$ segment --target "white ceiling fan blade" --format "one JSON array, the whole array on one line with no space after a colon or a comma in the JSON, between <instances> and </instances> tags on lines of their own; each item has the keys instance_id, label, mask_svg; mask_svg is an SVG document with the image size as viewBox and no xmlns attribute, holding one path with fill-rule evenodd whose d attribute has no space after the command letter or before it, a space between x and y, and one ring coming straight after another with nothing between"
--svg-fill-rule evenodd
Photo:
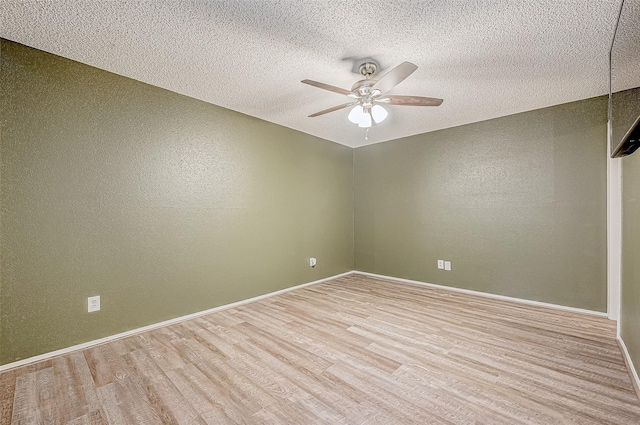
<instances>
[{"instance_id":1,"label":"white ceiling fan blade","mask_svg":"<svg viewBox=\"0 0 640 425\"><path fill-rule=\"evenodd\" d=\"M443 99L425 97L415 96L390 95L375 99L376 104L377 103L394 105L411 106L437 106L442 105Z\"/></svg>"},{"instance_id":2,"label":"white ceiling fan blade","mask_svg":"<svg viewBox=\"0 0 640 425\"><path fill-rule=\"evenodd\" d=\"M340 105L320 111L308 116L309 117L315 117L328 113L342 109L358 104L358 102L352 102Z\"/></svg>"},{"instance_id":3,"label":"white ceiling fan blade","mask_svg":"<svg viewBox=\"0 0 640 425\"><path fill-rule=\"evenodd\" d=\"M379 90L382 94L390 90L401 82L414 72L417 68L417 66L409 62L404 62L399 65L384 75L378 82L373 85L372 90Z\"/></svg>"},{"instance_id":4,"label":"white ceiling fan blade","mask_svg":"<svg viewBox=\"0 0 640 425\"><path fill-rule=\"evenodd\" d=\"M310 85L319 88L337 93L345 95L350 95L351 93L350 91L338 87L323 83L311 80L306 79L301 81L302 83Z\"/></svg>"}]
</instances>

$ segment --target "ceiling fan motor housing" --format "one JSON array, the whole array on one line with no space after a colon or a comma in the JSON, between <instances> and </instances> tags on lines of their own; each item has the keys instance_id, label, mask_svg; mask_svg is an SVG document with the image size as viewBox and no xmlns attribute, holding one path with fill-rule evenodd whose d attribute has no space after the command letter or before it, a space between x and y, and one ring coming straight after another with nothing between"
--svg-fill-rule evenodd
<instances>
[{"instance_id":1,"label":"ceiling fan motor housing","mask_svg":"<svg viewBox=\"0 0 640 425\"><path fill-rule=\"evenodd\" d=\"M351 92L356 92L361 95L365 95L371 92L371 87L378 81L374 79L365 79L363 80L357 81L351 88Z\"/></svg>"}]
</instances>

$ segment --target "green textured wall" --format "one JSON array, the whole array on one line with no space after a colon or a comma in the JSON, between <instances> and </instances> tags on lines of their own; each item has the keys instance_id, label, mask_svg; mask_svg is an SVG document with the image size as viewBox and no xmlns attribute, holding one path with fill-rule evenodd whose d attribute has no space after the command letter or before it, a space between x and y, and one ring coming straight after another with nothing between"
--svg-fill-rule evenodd
<instances>
[{"instance_id":1,"label":"green textured wall","mask_svg":"<svg viewBox=\"0 0 640 425\"><path fill-rule=\"evenodd\" d=\"M2 160L3 156L2 149L2 136L4 125L5 89L2 83L3 77L3 67L2 65L3 61L2 56L4 40L0 38L0 352L3 342L3 311L2 306L3 282L1 262L2 244L2 200L1 196L2 178ZM2 359L0 356L0 365L4 364Z\"/></svg>"},{"instance_id":2,"label":"green textured wall","mask_svg":"<svg viewBox=\"0 0 640 425\"><path fill-rule=\"evenodd\" d=\"M0 363L5 363L351 270L353 266L353 184L352 149L14 43L2 40L0 70L0 241ZM102 311L86 313L87 296L101 295ZM307 265L310 255L319 258L314 270Z\"/></svg>"},{"instance_id":3,"label":"green textured wall","mask_svg":"<svg viewBox=\"0 0 640 425\"><path fill-rule=\"evenodd\" d=\"M355 266L357 270L598 311L607 311L606 219L607 98L600 97L354 149L355 195ZM437 270L437 259L452 260L452 271Z\"/></svg>"},{"instance_id":4,"label":"green textured wall","mask_svg":"<svg viewBox=\"0 0 640 425\"><path fill-rule=\"evenodd\" d=\"M359 270L600 311L606 310L606 98L596 98L360 148L355 150L4 40L0 41L0 364L351 270ZM623 282L623 331L631 352L640 353L638 300L632 287ZM86 314L86 297L97 294L102 296L102 311ZM625 158L625 183L639 175L630 164L636 157ZM452 272L436 269L436 259L452 260ZM625 212L638 199L625 189ZM635 220L625 220L625 245L633 242L628 235ZM640 249L636 244L623 247L625 259ZM625 283L635 268L628 260L623 269ZM315 270L308 267L310 255L320 260Z\"/></svg>"},{"instance_id":5,"label":"green textured wall","mask_svg":"<svg viewBox=\"0 0 640 425\"><path fill-rule=\"evenodd\" d=\"M623 158L622 168L623 172L622 187L622 272L621 297L621 334L636 369L640 373L640 150L635 153Z\"/></svg>"}]
</instances>

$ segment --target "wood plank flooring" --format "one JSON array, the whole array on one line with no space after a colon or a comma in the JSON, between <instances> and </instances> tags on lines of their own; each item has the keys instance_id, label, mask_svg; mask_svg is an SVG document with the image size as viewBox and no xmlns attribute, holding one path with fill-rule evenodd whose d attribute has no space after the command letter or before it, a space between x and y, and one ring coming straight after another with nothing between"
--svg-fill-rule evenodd
<instances>
[{"instance_id":1,"label":"wood plank flooring","mask_svg":"<svg viewBox=\"0 0 640 425\"><path fill-rule=\"evenodd\" d=\"M604 318L506 302L357 275L351 275L105 344L13 370L0 374L0 424L407 424L640 424L640 406L615 338L615 323Z\"/></svg>"}]
</instances>

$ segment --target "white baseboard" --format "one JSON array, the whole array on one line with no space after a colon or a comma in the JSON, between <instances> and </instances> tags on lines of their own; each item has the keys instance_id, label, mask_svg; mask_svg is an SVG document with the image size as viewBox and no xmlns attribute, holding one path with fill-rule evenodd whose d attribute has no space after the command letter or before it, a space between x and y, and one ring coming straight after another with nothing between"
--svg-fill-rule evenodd
<instances>
[{"instance_id":1,"label":"white baseboard","mask_svg":"<svg viewBox=\"0 0 640 425\"><path fill-rule=\"evenodd\" d=\"M358 271L350 271L344 273L269 293L244 300L160 322L113 335L32 357L3 365L0 365L0 372L48 359L108 342L187 320L218 311L235 307L293 290L316 284L337 278L353 274L358 274L400 282L425 286L461 293L537 306L547 307L561 310L607 317L606 313L523 299L446 286L424 282ZM631 368L637 383L638 379L635 369ZM623 343L620 345L624 348L626 358L630 360Z\"/></svg>"},{"instance_id":2,"label":"white baseboard","mask_svg":"<svg viewBox=\"0 0 640 425\"><path fill-rule=\"evenodd\" d=\"M161 327L177 323L204 315L242 305L287 292L293 290L309 286L337 278L353 274L353 270L344 273L287 288L229 304L224 305L198 312L175 318L142 327L72 346L3 365L0 365L0 372L59 356L72 352L84 349L111 341L145 332Z\"/></svg>"},{"instance_id":3,"label":"white baseboard","mask_svg":"<svg viewBox=\"0 0 640 425\"><path fill-rule=\"evenodd\" d=\"M619 346L620 344L621 349L627 368L632 379L632 383L639 399L640 399L640 379L632 361L630 355L624 342L622 338L618 335L617 339Z\"/></svg>"},{"instance_id":4,"label":"white baseboard","mask_svg":"<svg viewBox=\"0 0 640 425\"><path fill-rule=\"evenodd\" d=\"M354 271L355 274L359 274L374 277L406 283L425 286L455 292L479 296L495 299L520 303L530 305L544 307L573 312L594 315L604 317L608 317L607 313L590 310L571 307L548 303L524 299L500 295L465 289L458 288L418 281L400 278L382 275L359 271Z\"/></svg>"}]
</instances>

